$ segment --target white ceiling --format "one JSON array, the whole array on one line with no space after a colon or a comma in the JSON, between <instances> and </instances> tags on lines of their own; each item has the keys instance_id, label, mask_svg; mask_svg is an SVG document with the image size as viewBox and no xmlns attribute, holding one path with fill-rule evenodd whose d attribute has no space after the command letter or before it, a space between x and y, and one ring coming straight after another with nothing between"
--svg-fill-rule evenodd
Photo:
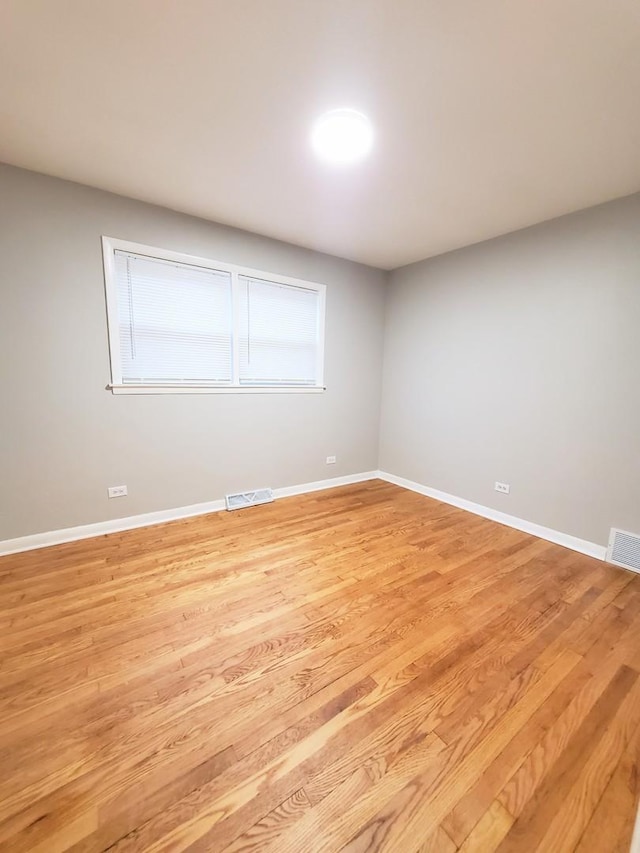
<instances>
[{"instance_id":1,"label":"white ceiling","mask_svg":"<svg viewBox=\"0 0 640 853\"><path fill-rule=\"evenodd\" d=\"M0 15L0 160L77 181L389 269L640 189L640 0L139 0L1 0ZM307 141L313 119L327 109L344 106L360 109L372 119L378 133L374 152L365 163L344 170L317 163Z\"/></svg>"}]
</instances>

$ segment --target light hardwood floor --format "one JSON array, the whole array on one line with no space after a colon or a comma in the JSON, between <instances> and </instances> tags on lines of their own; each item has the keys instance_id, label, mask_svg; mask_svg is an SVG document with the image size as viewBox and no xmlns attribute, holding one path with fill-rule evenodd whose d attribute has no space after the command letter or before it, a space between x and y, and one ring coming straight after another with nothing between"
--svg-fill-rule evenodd
<instances>
[{"instance_id":1,"label":"light hardwood floor","mask_svg":"<svg viewBox=\"0 0 640 853\"><path fill-rule=\"evenodd\" d=\"M234 513L217 514L1 558L0 781L0 848L12 851L264 851L300 853L344 850L443 853L498 850L597 853L629 850L640 776L640 577L385 483L372 481Z\"/></svg>"}]
</instances>

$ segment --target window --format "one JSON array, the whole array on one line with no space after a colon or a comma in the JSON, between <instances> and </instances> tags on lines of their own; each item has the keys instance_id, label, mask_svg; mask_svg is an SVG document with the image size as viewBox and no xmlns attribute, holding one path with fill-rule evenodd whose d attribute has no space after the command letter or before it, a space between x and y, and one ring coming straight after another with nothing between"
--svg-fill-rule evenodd
<instances>
[{"instance_id":1,"label":"window","mask_svg":"<svg viewBox=\"0 0 640 853\"><path fill-rule=\"evenodd\" d=\"M325 286L103 237L103 245L112 381L110 387L114 393L297 391L322 391Z\"/></svg>"}]
</instances>

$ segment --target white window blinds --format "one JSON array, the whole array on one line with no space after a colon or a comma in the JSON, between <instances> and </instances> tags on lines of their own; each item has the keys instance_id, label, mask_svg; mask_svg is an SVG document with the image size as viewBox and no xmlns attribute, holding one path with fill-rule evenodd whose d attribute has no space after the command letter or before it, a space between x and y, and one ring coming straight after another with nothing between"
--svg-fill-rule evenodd
<instances>
[{"instance_id":1,"label":"white window blinds","mask_svg":"<svg viewBox=\"0 0 640 853\"><path fill-rule=\"evenodd\" d=\"M170 393L208 391L323 391L323 362L325 286L127 242L103 237L109 340L113 393Z\"/></svg>"},{"instance_id":2,"label":"white window blinds","mask_svg":"<svg viewBox=\"0 0 640 853\"><path fill-rule=\"evenodd\" d=\"M117 251L115 251L115 266L118 288L118 305L122 383L167 383L223 383L232 381L231 292L231 274Z\"/></svg>"},{"instance_id":3,"label":"white window blinds","mask_svg":"<svg viewBox=\"0 0 640 853\"><path fill-rule=\"evenodd\" d=\"M239 281L239 380L241 384L258 385L316 385L318 381L318 336L319 296L318 291L271 282L241 275Z\"/></svg>"}]
</instances>

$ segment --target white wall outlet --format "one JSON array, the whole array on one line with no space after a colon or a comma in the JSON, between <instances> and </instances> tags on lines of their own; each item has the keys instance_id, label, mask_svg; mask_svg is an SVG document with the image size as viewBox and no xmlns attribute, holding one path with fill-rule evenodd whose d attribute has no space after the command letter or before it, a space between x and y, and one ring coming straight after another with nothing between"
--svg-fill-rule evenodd
<instances>
[{"instance_id":1,"label":"white wall outlet","mask_svg":"<svg viewBox=\"0 0 640 853\"><path fill-rule=\"evenodd\" d=\"M336 456L327 456L326 459L326 464L335 464L336 462Z\"/></svg>"},{"instance_id":2,"label":"white wall outlet","mask_svg":"<svg viewBox=\"0 0 640 853\"><path fill-rule=\"evenodd\" d=\"M495 482L495 490L502 493L506 494L510 494L510 486L511 485L499 482Z\"/></svg>"},{"instance_id":3,"label":"white wall outlet","mask_svg":"<svg viewBox=\"0 0 640 853\"><path fill-rule=\"evenodd\" d=\"M108 496L110 499L129 495L128 494L128 490L126 485L108 487Z\"/></svg>"}]
</instances>

